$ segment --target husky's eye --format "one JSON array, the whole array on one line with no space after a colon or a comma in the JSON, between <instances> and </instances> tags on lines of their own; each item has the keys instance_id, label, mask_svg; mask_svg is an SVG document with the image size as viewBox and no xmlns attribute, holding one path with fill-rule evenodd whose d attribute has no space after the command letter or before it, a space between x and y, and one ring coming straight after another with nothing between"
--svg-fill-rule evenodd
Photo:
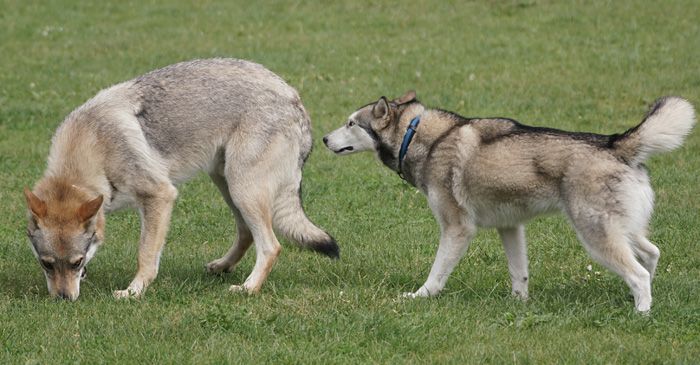
<instances>
[{"instance_id":1,"label":"husky's eye","mask_svg":"<svg viewBox=\"0 0 700 365\"><path fill-rule=\"evenodd\" d=\"M348 127L353 127L355 124L355 122L353 121L349 121L348 123Z\"/></svg>"}]
</instances>

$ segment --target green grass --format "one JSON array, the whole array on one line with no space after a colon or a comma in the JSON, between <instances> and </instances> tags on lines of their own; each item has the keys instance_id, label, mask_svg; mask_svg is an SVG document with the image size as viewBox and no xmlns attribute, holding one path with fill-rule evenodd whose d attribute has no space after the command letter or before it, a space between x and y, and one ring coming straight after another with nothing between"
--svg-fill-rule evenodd
<instances>
[{"instance_id":1,"label":"green grass","mask_svg":"<svg viewBox=\"0 0 700 365\"><path fill-rule=\"evenodd\" d=\"M657 199L650 235L662 251L650 317L634 314L633 302L623 281L591 261L562 217L539 218L528 226L532 300L524 304L512 299L504 253L493 231L481 232L437 299L402 301L398 294L419 288L427 276L437 247L438 229L422 196L368 154L337 159L322 147L320 137L342 123L354 109L383 95L395 97L414 87L424 103L470 116L510 116L528 124L602 133L617 133L639 122L650 102L661 95L678 94L700 106L700 3L694 0L657 2L617 1L556 2L536 0L481 2L304 2L191 2L123 1L89 3L0 0L0 203L0 363L552 363L696 363L700 357L700 243L699 210L700 133L695 131L680 150L653 158L649 164ZM287 245L259 296L231 295L226 288L243 280L253 267L252 250L234 273L220 277L205 275L202 265L226 252L235 231L231 217L213 185L203 175L181 187L159 276L140 301L114 301L111 292L125 287L134 273L139 224L134 212L115 213L108 220L106 242L92 263L78 302L68 303L48 299L44 278L27 245L22 187L33 184L42 174L52 133L65 115L104 87L176 61L214 56L246 58L266 65L298 89L313 119L316 148L305 167L304 198L307 214L336 237L341 246L341 261L332 261Z\"/></svg>"}]
</instances>

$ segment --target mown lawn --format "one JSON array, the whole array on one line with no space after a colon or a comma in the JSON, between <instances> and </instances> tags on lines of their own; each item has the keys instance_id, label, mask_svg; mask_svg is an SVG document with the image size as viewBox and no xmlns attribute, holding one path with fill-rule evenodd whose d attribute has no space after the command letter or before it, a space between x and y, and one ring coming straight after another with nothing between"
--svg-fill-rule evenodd
<instances>
[{"instance_id":1,"label":"mown lawn","mask_svg":"<svg viewBox=\"0 0 700 365\"><path fill-rule=\"evenodd\" d=\"M651 102L661 95L680 95L700 106L700 1L588 1L560 2L534 0L481 2L414 1L235 2L137 1L91 2L0 0L0 239L0 362L27 364L60 363L685 363L700 362L700 246L699 209L700 133L696 130L679 151L655 157L648 163L658 199L649 237L662 249L651 316L636 315L625 283L590 260L562 217L539 218L528 226L531 300L525 304L512 299L503 249L493 231L480 232L439 298L403 301L398 294L417 289L425 281L437 247L438 229L423 197L369 154L338 158L323 148L320 137L341 124L354 109L383 95L395 97L413 88L424 103L470 116L509 116L528 124L599 133L618 133L639 122ZM267 65L299 90L313 121L316 147L306 165L303 195L308 216L335 236L341 246L341 260L332 261L287 245L259 296L231 295L226 288L242 281L252 268L254 255L250 252L235 272L221 277L205 275L203 264L225 253L234 235L233 220L214 186L202 175L181 188L158 278L141 300L114 301L111 291L125 288L135 271L139 222L135 212L120 212L108 218L106 243L91 264L77 303L49 300L44 279L25 238L25 207L21 189L41 177L52 133L66 114L105 87L177 61L218 56L249 59Z\"/></svg>"}]
</instances>

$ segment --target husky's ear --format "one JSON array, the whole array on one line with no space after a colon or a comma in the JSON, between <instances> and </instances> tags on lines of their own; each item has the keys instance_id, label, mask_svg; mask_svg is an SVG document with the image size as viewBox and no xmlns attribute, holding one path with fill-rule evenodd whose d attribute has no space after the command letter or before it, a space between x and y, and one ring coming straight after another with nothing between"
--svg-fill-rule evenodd
<instances>
[{"instance_id":1,"label":"husky's ear","mask_svg":"<svg viewBox=\"0 0 700 365\"><path fill-rule=\"evenodd\" d=\"M38 218L44 218L47 213L47 207L46 203L36 196L29 188L25 186L24 190L24 194L29 208L33 215Z\"/></svg>"},{"instance_id":2,"label":"husky's ear","mask_svg":"<svg viewBox=\"0 0 700 365\"><path fill-rule=\"evenodd\" d=\"M399 98L395 99L394 102L399 105L405 104L416 100L416 92L413 90L408 90L404 95Z\"/></svg>"},{"instance_id":3,"label":"husky's ear","mask_svg":"<svg viewBox=\"0 0 700 365\"><path fill-rule=\"evenodd\" d=\"M389 106L388 101L386 97L382 96L378 101L373 107L372 112L373 115L376 119L385 118L389 112Z\"/></svg>"},{"instance_id":4,"label":"husky's ear","mask_svg":"<svg viewBox=\"0 0 700 365\"><path fill-rule=\"evenodd\" d=\"M103 195L99 195L98 197L83 204L79 208L77 212L77 216L82 223L92 218L99 210L102 205L103 199Z\"/></svg>"}]
</instances>

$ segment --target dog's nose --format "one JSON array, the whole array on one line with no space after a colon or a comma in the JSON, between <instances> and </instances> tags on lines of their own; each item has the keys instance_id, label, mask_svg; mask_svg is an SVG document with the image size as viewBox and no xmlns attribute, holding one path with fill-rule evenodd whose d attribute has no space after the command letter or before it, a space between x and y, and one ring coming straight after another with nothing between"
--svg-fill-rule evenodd
<instances>
[{"instance_id":1,"label":"dog's nose","mask_svg":"<svg viewBox=\"0 0 700 365\"><path fill-rule=\"evenodd\" d=\"M327 145L328 141L328 137L326 136L324 136L323 139L324 144Z\"/></svg>"},{"instance_id":2,"label":"dog's nose","mask_svg":"<svg viewBox=\"0 0 700 365\"><path fill-rule=\"evenodd\" d=\"M68 291L63 291L63 290L57 292L55 297L63 300L74 301L77 299L78 295L78 293L77 292L72 294Z\"/></svg>"}]
</instances>

